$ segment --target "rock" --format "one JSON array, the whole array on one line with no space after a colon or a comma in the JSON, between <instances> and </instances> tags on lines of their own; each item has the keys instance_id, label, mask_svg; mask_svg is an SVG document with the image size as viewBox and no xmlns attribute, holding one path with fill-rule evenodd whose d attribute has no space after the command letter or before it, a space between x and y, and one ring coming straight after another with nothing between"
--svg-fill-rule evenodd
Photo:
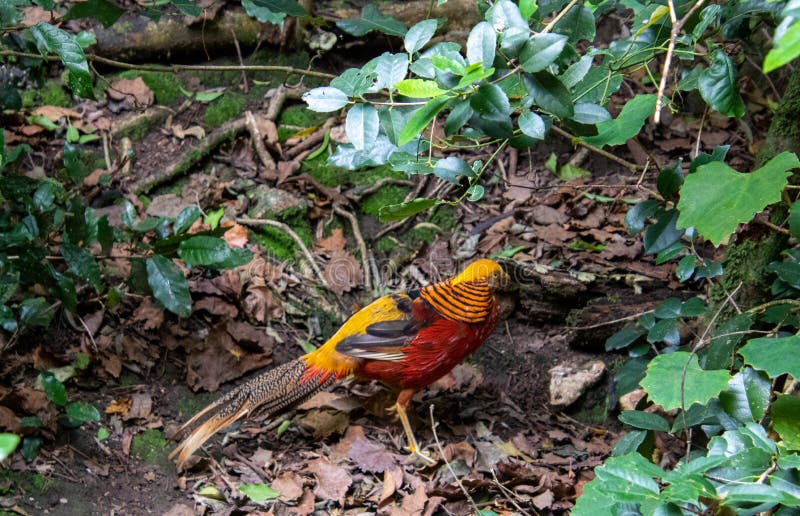
<instances>
[{"instance_id":1,"label":"rock","mask_svg":"<svg viewBox=\"0 0 800 516\"><path fill-rule=\"evenodd\" d=\"M173 218L178 216L185 208L194 204L193 202L187 201L174 194L164 194L155 196L146 210L146 214L153 217L166 217Z\"/></svg>"},{"instance_id":2,"label":"rock","mask_svg":"<svg viewBox=\"0 0 800 516\"><path fill-rule=\"evenodd\" d=\"M306 200L280 189L270 187L262 184L255 187L248 195L252 205L248 213L251 218L270 218L274 216L287 216L299 211L305 211L309 205Z\"/></svg>"},{"instance_id":3,"label":"rock","mask_svg":"<svg viewBox=\"0 0 800 516\"><path fill-rule=\"evenodd\" d=\"M571 364L560 364L550 369L550 404L554 406L565 407L569 406L579 399L581 395L601 379L605 371L605 365L602 361L596 360L579 365Z\"/></svg>"},{"instance_id":4,"label":"rock","mask_svg":"<svg viewBox=\"0 0 800 516\"><path fill-rule=\"evenodd\" d=\"M99 218L104 215L108 216L109 225L116 227L122 227L123 225L121 215L123 211L123 205L110 205L103 207L95 209L95 215Z\"/></svg>"}]
</instances>

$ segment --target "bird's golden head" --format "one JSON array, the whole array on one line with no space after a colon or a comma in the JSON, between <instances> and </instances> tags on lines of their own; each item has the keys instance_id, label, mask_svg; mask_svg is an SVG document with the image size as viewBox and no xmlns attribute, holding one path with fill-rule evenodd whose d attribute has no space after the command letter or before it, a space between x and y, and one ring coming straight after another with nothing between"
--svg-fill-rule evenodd
<instances>
[{"instance_id":1,"label":"bird's golden head","mask_svg":"<svg viewBox=\"0 0 800 516\"><path fill-rule=\"evenodd\" d=\"M490 290L494 291L510 280L509 276L505 272L498 263L490 259L480 259L468 265L461 273L454 277L451 283L455 286L462 283L479 283L484 282L488 285Z\"/></svg>"}]
</instances>

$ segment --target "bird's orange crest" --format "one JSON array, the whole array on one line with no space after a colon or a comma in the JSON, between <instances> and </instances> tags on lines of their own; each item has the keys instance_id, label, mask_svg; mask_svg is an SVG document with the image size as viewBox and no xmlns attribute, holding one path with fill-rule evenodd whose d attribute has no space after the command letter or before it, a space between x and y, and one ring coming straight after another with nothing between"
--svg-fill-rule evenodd
<instances>
[{"instance_id":1,"label":"bird's orange crest","mask_svg":"<svg viewBox=\"0 0 800 516\"><path fill-rule=\"evenodd\" d=\"M451 280L451 284L454 286L464 282L471 282L487 280L493 277L497 277L502 275L503 271L498 263L490 259L479 259L469 265L459 274Z\"/></svg>"}]
</instances>

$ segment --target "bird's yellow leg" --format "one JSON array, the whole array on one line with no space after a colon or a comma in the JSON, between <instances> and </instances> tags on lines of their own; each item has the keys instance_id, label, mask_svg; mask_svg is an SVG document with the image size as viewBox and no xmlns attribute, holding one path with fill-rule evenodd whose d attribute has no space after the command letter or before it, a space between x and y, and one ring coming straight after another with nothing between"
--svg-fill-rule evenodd
<instances>
[{"instance_id":1,"label":"bird's yellow leg","mask_svg":"<svg viewBox=\"0 0 800 516\"><path fill-rule=\"evenodd\" d=\"M407 437L408 443L408 448L410 453L420 458L430 465L437 463L426 453L421 450L412 430L407 414L407 410L410 404L412 398L415 391L411 389L404 389L399 393L395 408Z\"/></svg>"}]
</instances>

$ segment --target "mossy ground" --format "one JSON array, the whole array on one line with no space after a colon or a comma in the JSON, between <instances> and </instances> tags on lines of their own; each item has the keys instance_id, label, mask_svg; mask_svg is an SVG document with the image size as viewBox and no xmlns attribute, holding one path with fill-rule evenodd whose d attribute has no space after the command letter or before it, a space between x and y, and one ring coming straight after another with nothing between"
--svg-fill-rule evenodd
<instances>
[{"instance_id":1,"label":"mossy ground","mask_svg":"<svg viewBox=\"0 0 800 516\"><path fill-rule=\"evenodd\" d=\"M176 74L165 72L155 72L130 70L120 73L118 78L129 79L133 79L140 76L147 86L153 91L156 102L160 104L169 104L183 95L182 88L182 82Z\"/></svg>"},{"instance_id":2,"label":"mossy ground","mask_svg":"<svg viewBox=\"0 0 800 516\"><path fill-rule=\"evenodd\" d=\"M49 80L40 88L32 88L22 91L22 97L23 107L29 108L42 105L46 105L62 107L67 107L71 106L73 102L71 96L62 86L60 82L53 80Z\"/></svg>"},{"instance_id":3,"label":"mossy ground","mask_svg":"<svg viewBox=\"0 0 800 516\"><path fill-rule=\"evenodd\" d=\"M226 122L239 116L243 111L247 103L247 96L233 91L226 91L223 95L208 105L203 118L205 123L212 127L220 127Z\"/></svg>"},{"instance_id":4,"label":"mossy ground","mask_svg":"<svg viewBox=\"0 0 800 516\"><path fill-rule=\"evenodd\" d=\"M18 489L30 495L43 493L54 486L56 481L48 478L41 474L5 469L0 472L0 495L5 496L14 494Z\"/></svg>"},{"instance_id":5,"label":"mossy ground","mask_svg":"<svg viewBox=\"0 0 800 516\"><path fill-rule=\"evenodd\" d=\"M143 433L135 435L132 439L131 446L131 452L142 461L146 463L156 465L165 462L165 453L169 443L165 438L162 432L156 429L146 429Z\"/></svg>"}]
</instances>

